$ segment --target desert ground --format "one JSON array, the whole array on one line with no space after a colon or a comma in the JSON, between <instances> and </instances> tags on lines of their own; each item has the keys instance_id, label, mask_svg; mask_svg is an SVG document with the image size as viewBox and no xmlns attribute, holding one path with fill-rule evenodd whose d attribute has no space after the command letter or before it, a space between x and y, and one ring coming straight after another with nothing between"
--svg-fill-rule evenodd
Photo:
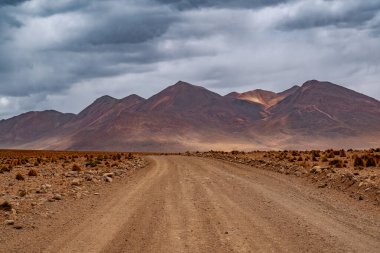
<instances>
[{"instance_id":1,"label":"desert ground","mask_svg":"<svg viewBox=\"0 0 380 253\"><path fill-rule=\"evenodd\" d=\"M189 152L181 154L144 154L89 152L0 151L0 252L380 252L380 149L358 150L242 152Z\"/></svg>"}]
</instances>

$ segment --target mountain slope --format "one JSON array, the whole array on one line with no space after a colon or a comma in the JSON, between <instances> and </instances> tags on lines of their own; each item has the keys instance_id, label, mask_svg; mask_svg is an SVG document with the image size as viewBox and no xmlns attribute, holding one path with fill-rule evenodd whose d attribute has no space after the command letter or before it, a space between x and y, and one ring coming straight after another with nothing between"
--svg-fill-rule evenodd
<instances>
[{"instance_id":1,"label":"mountain slope","mask_svg":"<svg viewBox=\"0 0 380 253\"><path fill-rule=\"evenodd\" d=\"M7 120L0 120L0 147L5 148L38 140L55 132L55 130L60 129L64 125L71 120L75 118L75 114L66 114L51 110L40 112L31 112L25 113Z\"/></svg>"},{"instance_id":2,"label":"mountain slope","mask_svg":"<svg viewBox=\"0 0 380 253\"><path fill-rule=\"evenodd\" d=\"M225 96L254 103L260 104L266 107L269 107L276 103L276 98L277 100L278 96L276 93L269 91L258 89L255 90L242 93L238 93L234 92L227 95Z\"/></svg>"},{"instance_id":3,"label":"mountain slope","mask_svg":"<svg viewBox=\"0 0 380 253\"><path fill-rule=\"evenodd\" d=\"M289 89L279 93L277 93L270 91L259 89L254 90L242 93L233 92L226 95L226 97L228 97L241 100L259 104L267 108L271 107L275 105L287 97L297 91L300 87L298 86L293 86L293 87Z\"/></svg>"},{"instance_id":4,"label":"mountain slope","mask_svg":"<svg viewBox=\"0 0 380 253\"><path fill-rule=\"evenodd\" d=\"M109 149L127 149L144 150L148 149L161 150L170 147L183 148L183 142L188 143L194 141L202 141L217 142L222 139L229 139L226 133L238 132L243 130L256 120L261 118L261 106L249 104L243 101L236 101L223 97L204 88L183 82L178 83L165 89L159 93L146 100L139 100L131 110L126 110L124 105L122 110L116 108L121 104L114 104L108 111L105 116L100 117L88 127L82 127L72 138L70 149L100 149L105 146Z\"/></svg>"},{"instance_id":5,"label":"mountain slope","mask_svg":"<svg viewBox=\"0 0 380 253\"><path fill-rule=\"evenodd\" d=\"M104 96L96 100L77 115L60 113L55 111L31 112L6 120L0 121L0 147L7 148L91 150L167 151L172 151L221 149L314 148L345 147L365 147L380 146L380 102L372 98L332 83L312 80L300 86L295 86L283 92L278 93L262 90L258 90L242 93L233 93L223 96L201 87L180 81L146 100L134 94L122 99Z\"/></svg>"},{"instance_id":6,"label":"mountain slope","mask_svg":"<svg viewBox=\"0 0 380 253\"><path fill-rule=\"evenodd\" d=\"M326 82L321 82L312 80L305 83L298 90L270 109L271 116L270 121L277 124L277 128L287 129L308 135L336 136L339 135L356 135L364 132L380 130L380 102L374 99L341 86Z\"/></svg>"},{"instance_id":7,"label":"mountain slope","mask_svg":"<svg viewBox=\"0 0 380 253\"><path fill-rule=\"evenodd\" d=\"M261 106L235 100L221 96L202 87L193 85L181 81L176 84L167 88L145 101L138 109L138 111L153 114L158 114L162 113L180 116L184 120L188 120L199 127L203 127L207 128L214 127L237 127L261 118Z\"/></svg>"}]
</instances>

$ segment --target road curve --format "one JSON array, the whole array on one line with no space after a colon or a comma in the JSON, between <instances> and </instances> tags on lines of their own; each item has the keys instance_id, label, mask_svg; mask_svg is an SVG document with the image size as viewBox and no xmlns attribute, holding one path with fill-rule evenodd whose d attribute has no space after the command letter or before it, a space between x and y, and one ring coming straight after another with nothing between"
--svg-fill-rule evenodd
<instances>
[{"instance_id":1,"label":"road curve","mask_svg":"<svg viewBox=\"0 0 380 253\"><path fill-rule=\"evenodd\" d=\"M337 200L324 198L312 193L315 188L290 179L286 176L245 166L204 158L173 156L149 157L151 164L136 184L126 185L120 188L102 205L89 210L88 217L69 230L65 230L46 247L44 252L380 252L380 222L379 217L360 215L360 210L353 211L348 209Z\"/></svg>"}]
</instances>

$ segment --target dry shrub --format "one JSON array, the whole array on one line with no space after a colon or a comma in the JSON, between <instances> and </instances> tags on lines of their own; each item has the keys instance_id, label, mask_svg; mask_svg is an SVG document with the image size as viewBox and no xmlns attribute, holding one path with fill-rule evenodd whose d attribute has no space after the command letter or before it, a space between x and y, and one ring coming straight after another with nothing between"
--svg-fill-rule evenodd
<instances>
[{"instance_id":1,"label":"dry shrub","mask_svg":"<svg viewBox=\"0 0 380 253\"><path fill-rule=\"evenodd\" d=\"M34 177L38 176L38 173L36 169L30 169L28 173L29 178L30 177Z\"/></svg>"},{"instance_id":2,"label":"dry shrub","mask_svg":"<svg viewBox=\"0 0 380 253\"><path fill-rule=\"evenodd\" d=\"M354 166L357 167L375 167L377 166L376 157L367 155L365 155L361 157L355 156L354 162Z\"/></svg>"},{"instance_id":3,"label":"dry shrub","mask_svg":"<svg viewBox=\"0 0 380 253\"><path fill-rule=\"evenodd\" d=\"M81 169L79 165L75 164L73 164L72 169L72 171L81 171Z\"/></svg>"},{"instance_id":4,"label":"dry shrub","mask_svg":"<svg viewBox=\"0 0 380 253\"><path fill-rule=\"evenodd\" d=\"M127 159L130 160L134 159L134 157L132 153L128 153Z\"/></svg>"},{"instance_id":5,"label":"dry shrub","mask_svg":"<svg viewBox=\"0 0 380 253\"><path fill-rule=\"evenodd\" d=\"M320 157L320 151L318 150L312 150L311 152L312 156L316 157L316 158Z\"/></svg>"},{"instance_id":6,"label":"dry shrub","mask_svg":"<svg viewBox=\"0 0 380 253\"><path fill-rule=\"evenodd\" d=\"M91 160L87 162L85 166L88 167L95 167L99 164L97 163L99 162Z\"/></svg>"},{"instance_id":7,"label":"dry shrub","mask_svg":"<svg viewBox=\"0 0 380 253\"><path fill-rule=\"evenodd\" d=\"M339 156L342 157L346 157L346 153L345 150L341 149L343 150L340 150Z\"/></svg>"},{"instance_id":8,"label":"dry shrub","mask_svg":"<svg viewBox=\"0 0 380 253\"><path fill-rule=\"evenodd\" d=\"M16 175L16 179L19 180L23 181L24 180L26 179L24 177L19 171Z\"/></svg>"},{"instance_id":9,"label":"dry shrub","mask_svg":"<svg viewBox=\"0 0 380 253\"><path fill-rule=\"evenodd\" d=\"M355 157L354 158L354 167L364 167L364 162L362 158L357 156Z\"/></svg>"},{"instance_id":10,"label":"dry shrub","mask_svg":"<svg viewBox=\"0 0 380 253\"><path fill-rule=\"evenodd\" d=\"M365 161L365 167L376 167L376 162L374 158L375 157L369 156L364 156L363 158Z\"/></svg>"},{"instance_id":11,"label":"dry shrub","mask_svg":"<svg viewBox=\"0 0 380 253\"><path fill-rule=\"evenodd\" d=\"M12 207L11 203L10 203L7 201L2 201L4 202L0 202L0 210L9 211L13 210L12 209Z\"/></svg>"},{"instance_id":12,"label":"dry shrub","mask_svg":"<svg viewBox=\"0 0 380 253\"><path fill-rule=\"evenodd\" d=\"M3 174L5 172L10 172L12 170L12 166L8 165L10 166L4 166L1 168L0 169L0 173Z\"/></svg>"},{"instance_id":13,"label":"dry shrub","mask_svg":"<svg viewBox=\"0 0 380 253\"><path fill-rule=\"evenodd\" d=\"M337 168L343 168L344 164L343 164L342 160L338 159L335 159L331 161L330 160L329 165L333 166Z\"/></svg>"},{"instance_id":14,"label":"dry shrub","mask_svg":"<svg viewBox=\"0 0 380 253\"><path fill-rule=\"evenodd\" d=\"M380 165L380 155L375 155L375 159L378 165L379 163Z\"/></svg>"}]
</instances>

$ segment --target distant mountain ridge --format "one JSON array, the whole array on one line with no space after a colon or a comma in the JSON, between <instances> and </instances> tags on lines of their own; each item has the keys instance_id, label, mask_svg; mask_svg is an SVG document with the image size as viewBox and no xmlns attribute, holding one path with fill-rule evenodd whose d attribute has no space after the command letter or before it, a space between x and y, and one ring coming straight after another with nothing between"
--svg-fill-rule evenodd
<instances>
[{"instance_id":1,"label":"distant mountain ridge","mask_svg":"<svg viewBox=\"0 0 380 253\"><path fill-rule=\"evenodd\" d=\"M180 81L147 99L134 95L119 99L108 96L100 97L78 114L66 114L55 111L29 112L0 122L0 148L38 149L81 150L171 151L222 149L226 150L237 149L287 149L291 148L304 149L337 147L348 148L362 148L380 146L380 101L332 83L310 80L299 86L295 86L283 92L277 93L260 89L241 93L234 92L223 96L201 87Z\"/></svg>"}]
</instances>

